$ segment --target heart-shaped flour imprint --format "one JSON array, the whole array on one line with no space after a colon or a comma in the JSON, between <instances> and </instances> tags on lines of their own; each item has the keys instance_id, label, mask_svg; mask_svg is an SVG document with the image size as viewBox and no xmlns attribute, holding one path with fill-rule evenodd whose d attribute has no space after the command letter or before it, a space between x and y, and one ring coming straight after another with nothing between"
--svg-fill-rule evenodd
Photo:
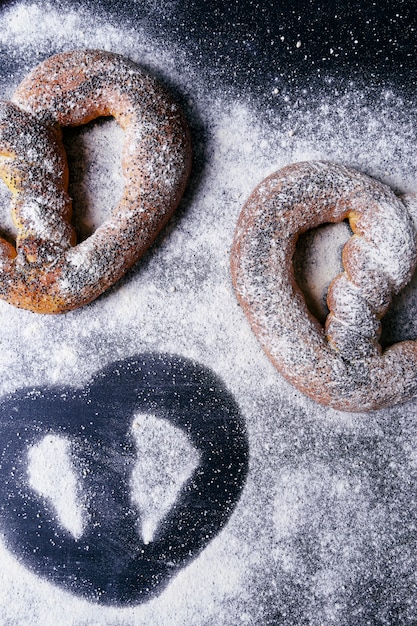
<instances>
[{"instance_id":1,"label":"heart-shaped flour imprint","mask_svg":"<svg viewBox=\"0 0 417 626\"><path fill-rule=\"evenodd\" d=\"M202 550L226 523L238 500L246 477L248 462L248 444L243 422L234 399L217 377L205 367L180 357L157 354L146 354L113 364L102 371L83 389L61 388L39 388L19 391L3 400L1 407L0 428L2 447L0 462L0 524L6 547L26 566L40 576L76 594L101 603L118 605L140 603L162 590L172 577ZM152 436L161 452L161 485L155 478L155 462L143 460L143 454L152 449ZM63 475L45 486L45 475L50 475L54 459L41 462L48 450L57 458ZM169 442L190 457L181 463L175 450L170 456ZM146 500L146 488L152 498L161 486L161 505ZM64 489L70 494L67 502L52 495ZM63 484L65 472L69 476L67 486ZM176 473L169 485L169 471ZM145 430L141 444L141 428ZM135 483L139 491L133 494Z\"/></svg>"}]
</instances>

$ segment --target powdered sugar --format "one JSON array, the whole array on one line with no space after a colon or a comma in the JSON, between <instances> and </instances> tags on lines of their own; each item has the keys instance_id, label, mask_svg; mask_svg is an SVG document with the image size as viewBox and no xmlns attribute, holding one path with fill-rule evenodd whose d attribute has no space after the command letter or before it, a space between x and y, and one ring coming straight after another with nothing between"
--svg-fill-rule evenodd
<instances>
[{"instance_id":1,"label":"powdered sugar","mask_svg":"<svg viewBox=\"0 0 417 626\"><path fill-rule=\"evenodd\" d=\"M2 292L3 298L17 306L42 313L53 313L67 311L91 301L113 284L146 251L177 206L189 177L191 152L188 128L178 106L154 78L124 57L99 50L76 50L52 56L36 67L19 85L12 97L13 104L7 103L3 106L12 111L9 117L21 117L26 123L29 118L33 126L34 144L37 123L42 130L44 123L51 136L55 127L78 126L102 116L113 115L125 132L122 165L125 184L123 194L111 217L88 238L69 250L68 231L63 238L64 250L51 261L51 255L33 247L26 254L28 262L33 261L33 256L44 264L37 278L29 265L22 282L22 270L26 260L25 255L19 254L20 272L10 269L11 278ZM22 204L19 210L22 226L18 242L24 237L29 238L38 226L39 237L56 241L56 228L48 227L53 215L55 196L66 198L63 174L55 174L51 190L41 182L48 210L38 211L36 205L26 201L31 188L23 175ZM16 133L12 134L11 149L17 151L14 144L21 135ZM50 219L41 229L39 224L42 213ZM58 207L56 221L66 213ZM58 153L63 151L62 145L55 141ZM4 134L8 137L9 124L5 124ZM45 130L45 145L49 138Z\"/></svg>"},{"instance_id":2,"label":"powdered sugar","mask_svg":"<svg viewBox=\"0 0 417 626\"><path fill-rule=\"evenodd\" d=\"M343 95L305 100L302 93L286 102L279 93L273 120L245 100L245 96L208 90L190 59L187 63L174 41L157 45L141 26L129 27L126 20L105 20L98 7L17 2L0 12L0 39L11 60L1 82L8 98L24 75L40 60L59 50L89 46L107 48L150 66L182 94L193 129L195 171L182 206L144 259L110 291L91 305L59 317L38 316L0 303L2 334L0 391L4 394L26 386L63 385L82 386L104 365L137 353L155 351L192 357L216 373L236 398L247 426L250 449L250 469L243 494L228 524L187 568L181 571L158 597L132 608L106 608L85 602L32 575L3 548L0 593L0 617L4 624L82 626L160 626L266 624L332 623L343 626L382 618L389 622L389 610L403 602L403 623L417 621L414 603L416 461L416 408L414 403L364 418L321 408L286 383L269 362L249 328L232 290L229 268L229 254L238 215L249 194L265 176L294 161L320 158L355 167L403 191L415 191L415 111L403 94L382 89L372 102L366 102L355 84ZM398 338L415 337L415 287L396 309L400 324L392 323ZM89 192L95 198L114 170L105 166L90 173ZM105 131L97 125L85 142L92 152L102 129L117 147L121 141L116 125L110 122ZM329 260L329 276L338 272L336 264ZM101 211L92 206L92 222Z\"/></svg>"},{"instance_id":3,"label":"powdered sugar","mask_svg":"<svg viewBox=\"0 0 417 626\"><path fill-rule=\"evenodd\" d=\"M64 141L67 147L68 158L71 163L71 175L69 192L76 207L73 220L77 231L77 240L82 241L102 224L116 207L122 196L124 184L121 159L124 136L123 131L110 117L102 120L98 123L82 126L77 129L68 129L64 137ZM94 180L100 179L100 185L94 185Z\"/></svg>"},{"instance_id":4,"label":"powdered sugar","mask_svg":"<svg viewBox=\"0 0 417 626\"><path fill-rule=\"evenodd\" d=\"M199 455L181 431L161 420L150 415L136 415L132 427L136 442L138 459L132 474L132 500L137 505L141 519L141 526L140 531L146 544L151 542L160 522L175 504L177 497L185 482L189 479L199 464Z\"/></svg>"},{"instance_id":5,"label":"powdered sugar","mask_svg":"<svg viewBox=\"0 0 417 626\"><path fill-rule=\"evenodd\" d=\"M50 504L54 509L61 525L68 530L76 538L82 535L85 520L83 514L83 509L78 490L77 480L69 459L70 441L55 436L50 436L45 438L28 451L28 475L29 483L33 489L43 497L49 500ZM55 471L59 466L59 474Z\"/></svg>"}]
</instances>

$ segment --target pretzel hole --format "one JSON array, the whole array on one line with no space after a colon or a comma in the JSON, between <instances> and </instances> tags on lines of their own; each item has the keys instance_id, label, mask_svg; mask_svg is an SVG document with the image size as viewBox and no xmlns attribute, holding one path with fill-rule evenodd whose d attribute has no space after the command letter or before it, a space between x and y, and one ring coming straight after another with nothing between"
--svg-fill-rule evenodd
<instances>
[{"instance_id":1,"label":"pretzel hole","mask_svg":"<svg viewBox=\"0 0 417 626\"><path fill-rule=\"evenodd\" d=\"M417 320L415 314L417 307L417 270L412 277L409 283L398 295L394 297L390 307L382 320L382 330L380 339L380 343L383 349L401 341L412 340L417 340Z\"/></svg>"},{"instance_id":2,"label":"pretzel hole","mask_svg":"<svg viewBox=\"0 0 417 626\"><path fill-rule=\"evenodd\" d=\"M73 202L73 210L72 223L76 231L78 243L83 241L93 234L98 227L106 221L122 197L124 186L124 181L122 169L122 151L124 135L123 131L113 118L99 118L82 126L64 129L63 138L67 154L69 171L69 193Z\"/></svg>"},{"instance_id":3,"label":"pretzel hole","mask_svg":"<svg viewBox=\"0 0 417 626\"><path fill-rule=\"evenodd\" d=\"M297 284L303 294L308 310L323 326L329 312L326 301L328 288L331 282L343 269L341 261L341 255L343 247L352 234L348 221L335 224L325 224L309 231L299 237L293 259L294 275ZM412 340L417 340L417 320L413 313L417 308L417 270L410 282L398 295L394 297L390 307L381 321L382 325L381 334L379 341L383 350L392 345L401 341Z\"/></svg>"},{"instance_id":4,"label":"pretzel hole","mask_svg":"<svg viewBox=\"0 0 417 626\"><path fill-rule=\"evenodd\" d=\"M0 177L0 237L16 247L17 229L13 221L11 212L12 194L2 179Z\"/></svg>"},{"instance_id":5,"label":"pretzel hole","mask_svg":"<svg viewBox=\"0 0 417 626\"><path fill-rule=\"evenodd\" d=\"M294 276L297 284L304 296L307 307L312 315L323 325L329 312L326 301L328 288L332 280L343 271L342 260L342 251L345 244L352 235L348 220L335 224L327 223L306 232L299 237L293 259Z\"/></svg>"}]
</instances>

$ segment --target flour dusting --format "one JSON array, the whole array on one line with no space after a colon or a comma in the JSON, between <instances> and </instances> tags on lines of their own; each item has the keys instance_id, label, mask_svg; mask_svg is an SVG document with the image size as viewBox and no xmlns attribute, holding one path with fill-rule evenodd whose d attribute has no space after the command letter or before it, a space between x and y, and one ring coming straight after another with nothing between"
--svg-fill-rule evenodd
<instances>
[{"instance_id":1,"label":"flour dusting","mask_svg":"<svg viewBox=\"0 0 417 626\"><path fill-rule=\"evenodd\" d=\"M82 241L94 232L108 218L119 202L123 193L124 184L121 161L122 148L124 139L123 129L110 117L75 129L67 130L64 139L67 149L67 156L71 166L71 174L69 192L73 201L74 223L77 233L77 240ZM100 179L100 186L93 183Z\"/></svg>"},{"instance_id":2,"label":"flour dusting","mask_svg":"<svg viewBox=\"0 0 417 626\"><path fill-rule=\"evenodd\" d=\"M199 463L199 455L181 431L165 421L149 415L138 415L134 418L132 429L134 434L137 451L137 461L131 476L132 499L138 508L140 516L140 532L146 544L152 541L160 523L174 505L179 493L189 479Z\"/></svg>"},{"instance_id":3,"label":"flour dusting","mask_svg":"<svg viewBox=\"0 0 417 626\"><path fill-rule=\"evenodd\" d=\"M265 355L237 303L231 283L229 257L236 223L244 202L262 179L286 165L301 160L321 159L359 169L403 193L417 190L415 107L403 94L383 85L369 98L354 82L342 92L335 87L332 93L299 93L294 97L273 83L275 110L267 112L242 93L208 87L196 64L172 38L155 40L144 22L137 25L105 15L98 5L15 1L0 8L0 42L5 58L0 75L2 97L9 98L22 78L42 60L56 52L76 48L95 47L122 54L152 71L179 96L191 125L194 147L194 169L182 204L147 254L112 289L91 304L61 316L36 315L1 302L0 394L5 395L25 387L84 387L94 374L109 363L141 353L156 352L190 358L213 371L236 400L245 422L250 451L248 476L240 499L227 524L187 566L176 574L162 592L143 603L128 608L99 606L58 588L27 570L3 545L0 549L0 622L16 626L177 626L298 625L416 624L416 570L417 408L415 402L364 417L348 415L318 406L283 380ZM174 502L179 484L185 484L197 461L192 445L174 428L165 428L153 414L139 420L141 435L136 436L136 501L144 513L148 547ZM99 225L121 193L120 160L121 132L115 122L108 121L65 135L74 181L75 206L81 206L80 228L84 236ZM52 432L53 449L44 446L32 453L31 483L76 534L89 523L79 512L80 481L76 460L68 461L69 442L59 443ZM330 227L310 254L312 273L304 279L322 311L325 286L339 270L341 238ZM417 338L415 278L405 296L396 300L389 336L397 340ZM163 478L164 493L158 502L151 501ZM154 473L160 454L165 454L166 465ZM308 41L296 49L296 38L293 51L304 55Z\"/></svg>"},{"instance_id":4,"label":"flour dusting","mask_svg":"<svg viewBox=\"0 0 417 626\"><path fill-rule=\"evenodd\" d=\"M85 517L79 491L79 484L71 463L70 450L70 442L57 436L50 436L45 438L29 450L28 455L29 464L28 469L29 484L38 494L47 499L55 510L61 525L69 531L76 538L81 537L85 523Z\"/></svg>"}]
</instances>

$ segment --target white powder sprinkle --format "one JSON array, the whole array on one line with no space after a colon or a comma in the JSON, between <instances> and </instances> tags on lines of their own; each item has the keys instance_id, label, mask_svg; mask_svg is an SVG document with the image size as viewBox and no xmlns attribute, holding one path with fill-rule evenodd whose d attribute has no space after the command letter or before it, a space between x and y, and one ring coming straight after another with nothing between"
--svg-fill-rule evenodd
<instances>
[{"instance_id":1,"label":"white powder sprinkle","mask_svg":"<svg viewBox=\"0 0 417 626\"><path fill-rule=\"evenodd\" d=\"M24 387L84 386L94 373L118 359L149 351L177 354L194 360L211 369L235 398L246 424L250 452L249 473L242 495L227 525L187 567L181 570L158 596L131 608L101 607L60 589L27 570L5 547L0 547L0 623L15 626L176 626L310 624L395 623L416 623L415 588L416 553L417 407L415 402L363 418L319 407L284 381L269 362L249 328L231 287L229 255L237 218L251 191L264 177L292 161L322 159L353 166L403 192L417 191L415 111L403 94L384 87L369 101L354 83L344 95L294 100L274 87L277 111L273 120L240 95L209 92L197 70L172 41L157 45L146 29L103 17L93 6L72 7L64 3L18 1L0 8L0 44L8 60L8 70L0 75L2 96L8 99L23 76L42 59L57 51L93 46L120 53L155 70L181 93L191 120L195 147L195 170L182 206L149 252L113 289L90 305L62 316L38 316L0 302L1 343L0 360L0 391L3 395ZM136 501L145 514L145 536L150 540L196 461L195 453L174 428L163 428L154 416L147 416L137 444ZM68 139L73 149L72 170L82 184L76 204L83 204L85 232L101 222L120 194L119 156L120 129L112 122L93 125ZM52 438L31 451L31 482L75 535L89 522L80 513L77 470L69 460L69 442ZM341 263L328 249L341 243L331 228L311 250L313 273L312 297L323 307L322 291ZM405 298L399 299L389 331L397 339L416 338L417 283L413 283ZM150 448L155 437L155 451L165 455L164 494L157 504L148 495L159 487ZM184 459L178 466L178 450Z\"/></svg>"},{"instance_id":2,"label":"white powder sprinkle","mask_svg":"<svg viewBox=\"0 0 417 626\"><path fill-rule=\"evenodd\" d=\"M46 437L28 451L28 466L29 484L37 493L47 499L55 510L61 525L69 531L77 540L82 534L85 521L78 491L77 482L70 459L70 441L52 435Z\"/></svg>"},{"instance_id":3,"label":"white powder sprinkle","mask_svg":"<svg viewBox=\"0 0 417 626\"><path fill-rule=\"evenodd\" d=\"M141 525L140 531L146 544L151 542L161 521L174 505L179 493L198 465L200 457L198 453L188 441L182 431L163 420L147 414L135 416L132 428L135 439L138 460L132 473L132 499L139 509Z\"/></svg>"}]
</instances>

